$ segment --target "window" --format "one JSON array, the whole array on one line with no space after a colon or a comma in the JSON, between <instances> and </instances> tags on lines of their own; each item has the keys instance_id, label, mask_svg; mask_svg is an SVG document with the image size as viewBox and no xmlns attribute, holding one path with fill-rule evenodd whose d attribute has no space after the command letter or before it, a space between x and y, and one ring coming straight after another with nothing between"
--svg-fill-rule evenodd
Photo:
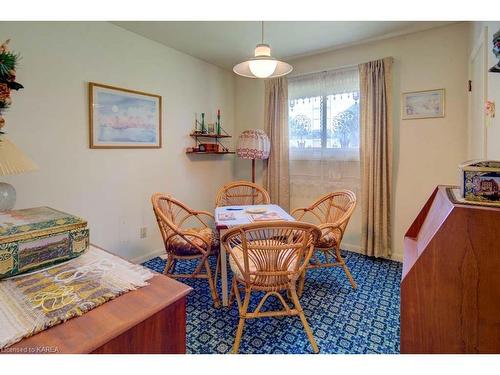
<instances>
[{"instance_id":1,"label":"window","mask_svg":"<svg viewBox=\"0 0 500 375\"><path fill-rule=\"evenodd\" d=\"M359 133L359 77L357 68L346 69L310 74L289 79L288 85L289 107L290 195L292 207L305 207L324 194L341 189L353 190L359 197L360 190ZM359 213L355 212L350 224L352 233L359 233L360 227Z\"/></svg>"},{"instance_id":2,"label":"window","mask_svg":"<svg viewBox=\"0 0 500 375\"><path fill-rule=\"evenodd\" d=\"M290 79L289 86L289 141L291 158L308 159L313 159L324 153L348 159L359 159L359 86L357 69L346 69L348 70L324 72Z\"/></svg>"}]
</instances>

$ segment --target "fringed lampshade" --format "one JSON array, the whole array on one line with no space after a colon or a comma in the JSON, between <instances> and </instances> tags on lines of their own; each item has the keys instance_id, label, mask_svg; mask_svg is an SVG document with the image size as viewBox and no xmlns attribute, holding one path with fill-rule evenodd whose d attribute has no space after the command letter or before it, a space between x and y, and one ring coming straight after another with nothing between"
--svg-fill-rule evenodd
<instances>
[{"instance_id":1,"label":"fringed lampshade","mask_svg":"<svg viewBox=\"0 0 500 375\"><path fill-rule=\"evenodd\" d=\"M0 141L0 175L11 175L38 170L37 165L33 162L19 149L10 141L3 136ZM10 210L14 207L16 198L16 193L12 185L6 183L0 182L0 211Z\"/></svg>"},{"instance_id":2,"label":"fringed lampshade","mask_svg":"<svg viewBox=\"0 0 500 375\"><path fill-rule=\"evenodd\" d=\"M243 159L252 159L252 182L255 182L255 160L258 159L264 160L269 158L270 148L270 142L269 138L266 133L262 130L258 129L253 129L249 130L246 130L239 136L237 148L237 156Z\"/></svg>"}]
</instances>

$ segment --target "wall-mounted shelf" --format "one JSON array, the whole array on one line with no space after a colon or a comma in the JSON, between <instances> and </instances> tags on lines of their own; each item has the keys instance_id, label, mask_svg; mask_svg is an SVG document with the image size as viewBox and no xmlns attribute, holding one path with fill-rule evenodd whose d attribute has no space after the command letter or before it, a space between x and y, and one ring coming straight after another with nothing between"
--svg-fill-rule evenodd
<instances>
[{"instance_id":1,"label":"wall-mounted shelf","mask_svg":"<svg viewBox=\"0 0 500 375\"><path fill-rule=\"evenodd\" d=\"M195 141L195 147L186 149L186 154L212 154L216 155L235 154L235 152L228 149L220 140L227 138L231 138L232 136L228 134L221 127L221 134L211 133L204 133L196 131L189 134Z\"/></svg>"},{"instance_id":2,"label":"wall-mounted shelf","mask_svg":"<svg viewBox=\"0 0 500 375\"><path fill-rule=\"evenodd\" d=\"M195 133L191 133L190 136L196 138L212 138L216 139L223 138L229 138L233 137L231 135L223 134L217 135L219 134L213 134Z\"/></svg>"},{"instance_id":3,"label":"wall-mounted shelf","mask_svg":"<svg viewBox=\"0 0 500 375\"><path fill-rule=\"evenodd\" d=\"M198 151L186 151L186 154L235 154L235 152L233 151L220 151L216 152Z\"/></svg>"}]
</instances>

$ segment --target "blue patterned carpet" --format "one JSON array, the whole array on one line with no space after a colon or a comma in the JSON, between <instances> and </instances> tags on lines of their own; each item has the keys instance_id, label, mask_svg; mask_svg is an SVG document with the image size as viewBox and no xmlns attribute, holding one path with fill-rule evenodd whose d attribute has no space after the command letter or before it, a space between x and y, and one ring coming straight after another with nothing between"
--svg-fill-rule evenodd
<instances>
[{"instance_id":1,"label":"blue patterned carpet","mask_svg":"<svg viewBox=\"0 0 500 375\"><path fill-rule=\"evenodd\" d=\"M304 293L300 301L317 342L321 353L399 353L399 340L400 324L399 320L401 264L393 261L371 258L353 252L343 252L349 268L358 284L358 290L352 289L341 268L308 270ZM187 299L187 353L227 353L231 351L238 321L236 302L230 307L214 309L206 280L187 279L183 281L194 289ZM285 317L281 318L263 318L246 321L239 353L312 353L312 349L298 317ZM148 267L159 272L163 271L165 261L158 257L143 263ZM280 303L272 296L265 304L269 309L281 308ZM192 269L193 263L182 266L178 264L178 272L184 272ZM256 302L259 298L254 298L254 307Z\"/></svg>"}]
</instances>

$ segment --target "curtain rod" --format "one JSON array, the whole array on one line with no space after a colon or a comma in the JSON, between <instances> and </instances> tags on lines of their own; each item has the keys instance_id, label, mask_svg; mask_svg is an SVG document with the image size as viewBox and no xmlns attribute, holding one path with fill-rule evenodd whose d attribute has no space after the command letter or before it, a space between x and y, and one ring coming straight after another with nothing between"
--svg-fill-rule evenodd
<instances>
[{"instance_id":1,"label":"curtain rod","mask_svg":"<svg viewBox=\"0 0 500 375\"><path fill-rule=\"evenodd\" d=\"M354 68L359 66L359 65L367 63L372 61L381 60L388 58L393 59L393 57L386 57L378 59L363 62L356 64L344 65L339 67L333 68L323 69L309 72L301 73L294 75L293 74L293 73L288 76L291 78L296 78L304 76L311 74L315 74L319 73L332 71L339 70L345 70Z\"/></svg>"},{"instance_id":2,"label":"curtain rod","mask_svg":"<svg viewBox=\"0 0 500 375\"><path fill-rule=\"evenodd\" d=\"M289 78L296 78L309 75L320 73L324 73L332 71L341 70L346 70L354 68L358 66L360 64L354 64L350 65L346 65L334 68L331 68L318 70L307 72L301 73L294 75L293 74L293 73L289 75Z\"/></svg>"}]
</instances>

